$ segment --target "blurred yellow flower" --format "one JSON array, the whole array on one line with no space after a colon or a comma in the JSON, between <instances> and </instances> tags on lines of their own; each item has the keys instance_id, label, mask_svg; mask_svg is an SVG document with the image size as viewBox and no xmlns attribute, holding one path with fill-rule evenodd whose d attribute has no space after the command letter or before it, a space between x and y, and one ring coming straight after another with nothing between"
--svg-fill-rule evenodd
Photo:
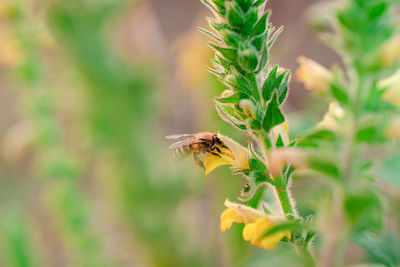
<instances>
[{"instance_id":1,"label":"blurred yellow flower","mask_svg":"<svg viewBox=\"0 0 400 267\"><path fill-rule=\"evenodd\" d=\"M0 32L0 65L3 65L7 67L12 67L18 65L22 60L22 52L20 47L17 41L6 33L2 32Z\"/></svg>"},{"instance_id":2,"label":"blurred yellow flower","mask_svg":"<svg viewBox=\"0 0 400 267\"><path fill-rule=\"evenodd\" d=\"M281 240L285 237L290 239L290 232L286 230L279 231L268 236L264 236L266 232L280 221L285 220L281 217L275 216L267 214L264 212L244 205L231 202L227 199L225 202L226 210L221 215L221 223L220 227L222 232L224 232L231 227L232 223L244 223L245 225L243 232L243 239L250 242L254 245L267 249L271 249Z\"/></svg>"},{"instance_id":3,"label":"blurred yellow flower","mask_svg":"<svg viewBox=\"0 0 400 267\"><path fill-rule=\"evenodd\" d=\"M389 124L385 130L385 136L386 136L396 141L400 141L400 117L395 117L397 118L392 119Z\"/></svg>"},{"instance_id":4,"label":"blurred yellow flower","mask_svg":"<svg viewBox=\"0 0 400 267\"><path fill-rule=\"evenodd\" d=\"M322 120L316 126L317 129L327 129L335 131L340 129L340 126L338 120L344 118L345 114L345 110L340 106L338 102L334 101L329 104L329 109L327 113L324 116Z\"/></svg>"},{"instance_id":5,"label":"blurred yellow flower","mask_svg":"<svg viewBox=\"0 0 400 267\"><path fill-rule=\"evenodd\" d=\"M278 175L282 172L283 168L286 164L290 164L297 169L303 169L307 167L307 160L306 153L302 150L298 148L289 147L287 148L279 148L270 150L268 156L271 175L274 177Z\"/></svg>"},{"instance_id":6,"label":"blurred yellow flower","mask_svg":"<svg viewBox=\"0 0 400 267\"><path fill-rule=\"evenodd\" d=\"M398 34L394 36L383 45L381 52L381 61L383 65L391 65L397 61L399 60L400 54L400 34Z\"/></svg>"},{"instance_id":7,"label":"blurred yellow flower","mask_svg":"<svg viewBox=\"0 0 400 267\"><path fill-rule=\"evenodd\" d=\"M307 90L318 92L326 92L329 88L329 84L333 78L332 73L327 69L318 63L314 61L303 56L302 56L297 59L299 64L300 64L295 77L297 80L302 82Z\"/></svg>"},{"instance_id":8,"label":"blurred yellow flower","mask_svg":"<svg viewBox=\"0 0 400 267\"><path fill-rule=\"evenodd\" d=\"M400 106L400 69L399 69L392 75L382 80L378 83L378 87L384 90L382 97L385 100L394 104L398 106Z\"/></svg>"},{"instance_id":9,"label":"blurred yellow flower","mask_svg":"<svg viewBox=\"0 0 400 267\"><path fill-rule=\"evenodd\" d=\"M207 72L203 71L205 66L209 65L209 60L213 54L212 50L207 46L207 39L204 35L197 31L195 32L191 32L185 35L181 38L174 44L174 50L178 53L176 54L177 68L177 73L180 79L184 84L190 88L196 88L205 85L203 84L209 80L207 78L209 74Z\"/></svg>"},{"instance_id":10,"label":"blurred yellow flower","mask_svg":"<svg viewBox=\"0 0 400 267\"><path fill-rule=\"evenodd\" d=\"M248 159L249 153L246 149L232 139L222 135L218 133L218 136L222 141L229 149L218 147L221 151L220 156L217 156L210 153L206 153L204 165L205 169L205 174L209 173L216 168L223 165L232 165L240 169L249 169L249 163Z\"/></svg>"}]
</instances>

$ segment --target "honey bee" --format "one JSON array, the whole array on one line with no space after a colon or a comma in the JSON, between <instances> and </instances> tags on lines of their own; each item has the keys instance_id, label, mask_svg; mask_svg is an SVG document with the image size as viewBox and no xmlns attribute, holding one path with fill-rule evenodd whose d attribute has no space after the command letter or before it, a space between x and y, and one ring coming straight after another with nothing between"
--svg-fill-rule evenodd
<instances>
[{"instance_id":1,"label":"honey bee","mask_svg":"<svg viewBox=\"0 0 400 267\"><path fill-rule=\"evenodd\" d=\"M227 148L217 135L217 133L205 132L198 133L192 134L170 135L165 138L170 139L180 140L170 145L170 149L174 150L174 158L189 156L191 154L193 154L194 160L197 165L204 168L204 163L200 160L199 155L202 154L209 153L221 157L219 153L221 153L220 147Z\"/></svg>"}]
</instances>

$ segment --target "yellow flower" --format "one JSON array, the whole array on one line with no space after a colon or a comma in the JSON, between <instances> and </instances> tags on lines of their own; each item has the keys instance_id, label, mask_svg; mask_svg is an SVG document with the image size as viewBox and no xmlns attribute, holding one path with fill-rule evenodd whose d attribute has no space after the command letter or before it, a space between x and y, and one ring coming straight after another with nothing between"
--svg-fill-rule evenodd
<instances>
[{"instance_id":1,"label":"yellow flower","mask_svg":"<svg viewBox=\"0 0 400 267\"><path fill-rule=\"evenodd\" d=\"M314 61L303 56L300 56L297 60L300 65L295 76L296 80L303 82L306 89L311 91L320 92L326 92L329 88L329 84L333 78L332 73L327 69L318 63Z\"/></svg>"},{"instance_id":2,"label":"yellow flower","mask_svg":"<svg viewBox=\"0 0 400 267\"><path fill-rule=\"evenodd\" d=\"M290 232L286 230L287 231L280 231L264 237L265 233L272 227L276 224L266 217L262 217L255 222L246 225L243 230L243 239L246 241L250 241L253 245L267 249L265 250L271 249L281 240L285 237L290 238Z\"/></svg>"},{"instance_id":3,"label":"yellow flower","mask_svg":"<svg viewBox=\"0 0 400 267\"><path fill-rule=\"evenodd\" d=\"M267 249L271 249L281 240L285 237L290 238L290 232L286 230L279 231L268 236L264 236L267 231L284 218L266 214L265 212L244 205L230 202L228 199L224 202L227 209L221 214L221 231L224 232L231 227L232 223L244 223L245 225L243 232L243 240L252 242L251 244Z\"/></svg>"},{"instance_id":4,"label":"yellow flower","mask_svg":"<svg viewBox=\"0 0 400 267\"><path fill-rule=\"evenodd\" d=\"M399 60L400 52L400 34L398 34L394 36L383 45L381 52L381 60L382 64L386 65L391 65L397 61Z\"/></svg>"},{"instance_id":5,"label":"yellow flower","mask_svg":"<svg viewBox=\"0 0 400 267\"><path fill-rule=\"evenodd\" d=\"M335 131L340 129L340 126L338 120L344 118L345 114L345 110L335 101L334 101L329 104L329 109L327 113L324 116L322 120L316 126L317 129L327 129Z\"/></svg>"},{"instance_id":6,"label":"yellow flower","mask_svg":"<svg viewBox=\"0 0 400 267\"><path fill-rule=\"evenodd\" d=\"M378 87L384 90L382 97L385 100L394 104L398 106L400 106L400 69L394 73L394 74L387 78L382 80L378 83Z\"/></svg>"},{"instance_id":7,"label":"yellow flower","mask_svg":"<svg viewBox=\"0 0 400 267\"><path fill-rule=\"evenodd\" d=\"M216 168L222 165L232 165L240 169L250 169L248 159L249 152L243 147L233 140L225 136L218 134L218 136L228 149L220 147L221 153L218 154L221 156L217 156L210 153L206 153L204 163L205 174L209 173Z\"/></svg>"}]
</instances>

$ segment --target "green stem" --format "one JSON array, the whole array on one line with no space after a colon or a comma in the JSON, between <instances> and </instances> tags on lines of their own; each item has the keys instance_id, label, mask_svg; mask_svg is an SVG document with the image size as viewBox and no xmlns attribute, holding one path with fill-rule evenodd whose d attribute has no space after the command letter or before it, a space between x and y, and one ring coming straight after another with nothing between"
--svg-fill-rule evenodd
<instances>
[{"instance_id":1,"label":"green stem","mask_svg":"<svg viewBox=\"0 0 400 267\"><path fill-rule=\"evenodd\" d=\"M295 212L293 205L290 199L288 190L285 186L284 188L279 187L275 187L277 192L278 197L280 201L282 208L285 214L288 218L294 218Z\"/></svg>"},{"instance_id":2,"label":"green stem","mask_svg":"<svg viewBox=\"0 0 400 267\"><path fill-rule=\"evenodd\" d=\"M275 189L277 193L282 209L287 218L294 218L295 216L295 208L293 203L291 202L289 194L289 190L287 187L287 180L288 182L290 177L285 177L285 179L282 178L284 177L280 177L275 183L271 183L271 184ZM264 147L266 157L267 157L267 151L274 147L270 137L267 133L263 132L261 136L261 137ZM270 172L270 176L273 180L272 174ZM268 160L268 158L266 158L267 163L269 165ZM268 170L269 169L271 168L268 166ZM281 175L285 175L287 174L283 174Z\"/></svg>"}]
</instances>

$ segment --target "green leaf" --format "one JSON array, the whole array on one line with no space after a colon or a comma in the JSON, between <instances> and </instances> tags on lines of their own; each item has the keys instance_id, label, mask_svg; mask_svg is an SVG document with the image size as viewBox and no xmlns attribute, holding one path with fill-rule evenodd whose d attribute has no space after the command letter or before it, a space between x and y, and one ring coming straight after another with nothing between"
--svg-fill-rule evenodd
<instances>
[{"instance_id":1,"label":"green leaf","mask_svg":"<svg viewBox=\"0 0 400 267\"><path fill-rule=\"evenodd\" d=\"M243 13L239 7L235 4L231 2L229 2L226 4L227 8L227 18L229 25L233 27L234 28L238 28L242 27L245 22L244 14Z\"/></svg>"},{"instance_id":2,"label":"green leaf","mask_svg":"<svg viewBox=\"0 0 400 267\"><path fill-rule=\"evenodd\" d=\"M252 4L252 0L235 0L236 3L240 6L243 11L243 12L247 12L249 8L250 8Z\"/></svg>"},{"instance_id":3,"label":"green leaf","mask_svg":"<svg viewBox=\"0 0 400 267\"><path fill-rule=\"evenodd\" d=\"M220 56L218 55L216 55L218 62L226 71L229 71L230 69L231 63Z\"/></svg>"},{"instance_id":4,"label":"green leaf","mask_svg":"<svg viewBox=\"0 0 400 267\"><path fill-rule=\"evenodd\" d=\"M290 80L291 76L291 73L289 71L285 71L286 75L284 82L280 85L280 89L278 95L279 93L278 97L279 103L282 104L285 100L287 96L288 92L288 84Z\"/></svg>"},{"instance_id":5,"label":"green leaf","mask_svg":"<svg viewBox=\"0 0 400 267\"><path fill-rule=\"evenodd\" d=\"M276 83L275 85L277 71L278 69L278 65L276 65L269 73L268 77L267 78L264 82L262 89L262 93L263 99L267 101L270 99L275 88Z\"/></svg>"},{"instance_id":6,"label":"green leaf","mask_svg":"<svg viewBox=\"0 0 400 267\"><path fill-rule=\"evenodd\" d=\"M211 27L217 31L221 31L220 30L228 28L228 26L224 23L219 22L215 20L212 18L208 18L208 20L210 27Z\"/></svg>"},{"instance_id":7,"label":"green leaf","mask_svg":"<svg viewBox=\"0 0 400 267\"><path fill-rule=\"evenodd\" d=\"M306 135L302 136L299 137L299 142L298 140L297 146L302 147L318 147L321 142L321 141L334 142L336 139L336 135L333 131L326 129L320 129L322 130L317 130L310 133Z\"/></svg>"},{"instance_id":8,"label":"green leaf","mask_svg":"<svg viewBox=\"0 0 400 267\"><path fill-rule=\"evenodd\" d=\"M275 32L271 38L268 43L268 47L271 47L274 43L282 31L283 31L284 27L282 26L276 31Z\"/></svg>"},{"instance_id":9,"label":"green leaf","mask_svg":"<svg viewBox=\"0 0 400 267\"><path fill-rule=\"evenodd\" d=\"M369 19L373 19L372 20L377 18L384 14L387 9L387 3L383 1L381 2L380 2L371 7L368 13L368 14Z\"/></svg>"},{"instance_id":10,"label":"green leaf","mask_svg":"<svg viewBox=\"0 0 400 267\"><path fill-rule=\"evenodd\" d=\"M377 231L381 230L383 221L383 212L382 205L378 196L374 192L369 190L359 192L347 194L344 205L346 215L352 224L352 228L356 231L359 232L368 230L373 231Z\"/></svg>"},{"instance_id":11,"label":"green leaf","mask_svg":"<svg viewBox=\"0 0 400 267\"><path fill-rule=\"evenodd\" d=\"M212 0L212 1L218 8L221 12L222 15L226 14L225 13L225 0Z\"/></svg>"},{"instance_id":12,"label":"green leaf","mask_svg":"<svg viewBox=\"0 0 400 267\"><path fill-rule=\"evenodd\" d=\"M275 225L268 229L264 235L264 237L277 233L277 232L286 231L292 232L304 229L306 227L303 225L298 221L291 221L289 222L285 222L279 223Z\"/></svg>"},{"instance_id":13,"label":"green leaf","mask_svg":"<svg viewBox=\"0 0 400 267\"><path fill-rule=\"evenodd\" d=\"M225 43L230 46L237 47L241 40L241 39L240 35L233 31L226 29L220 31L222 37Z\"/></svg>"},{"instance_id":14,"label":"green leaf","mask_svg":"<svg viewBox=\"0 0 400 267\"><path fill-rule=\"evenodd\" d=\"M238 56L237 54L237 50L232 48L227 48L218 46L210 43L209 45L215 50L221 54L222 56L228 60L232 61L236 61Z\"/></svg>"},{"instance_id":15,"label":"green leaf","mask_svg":"<svg viewBox=\"0 0 400 267\"><path fill-rule=\"evenodd\" d=\"M263 127L266 132L269 132L273 127L282 123L286 120L280 109L278 101L277 96L276 90L275 90L267 107L266 112L264 116L263 123Z\"/></svg>"},{"instance_id":16,"label":"green leaf","mask_svg":"<svg viewBox=\"0 0 400 267\"><path fill-rule=\"evenodd\" d=\"M258 67L256 71L258 73L263 70L266 65L268 61L269 55L269 50L267 44L264 42L263 46L262 44L262 49L260 62Z\"/></svg>"},{"instance_id":17,"label":"green leaf","mask_svg":"<svg viewBox=\"0 0 400 267\"><path fill-rule=\"evenodd\" d=\"M337 165L337 160L323 156L309 155L308 158L308 168L312 169L313 170L319 171L319 172L339 180L340 175L340 171Z\"/></svg>"},{"instance_id":18,"label":"green leaf","mask_svg":"<svg viewBox=\"0 0 400 267\"><path fill-rule=\"evenodd\" d=\"M348 104L349 100L348 94L347 93L343 86L336 82L337 83L333 82L335 83L330 84L330 90L332 95L340 104L344 104L344 105Z\"/></svg>"},{"instance_id":19,"label":"green leaf","mask_svg":"<svg viewBox=\"0 0 400 267\"><path fill-rule=\"evenodd\" d=\"M243 28L243 34L247 35L250 33L258 19L258 9L256 8L251 8L248 12L246 18L246 22Z\"/></svg>"},{"instance_id":20,"label":"green leaf","mask_svg":"<svg viewBox=\"0 0 400 267\"><path fill-rule=\"evenodd\" d=\"M383 130L378 127L380 126L372 125L367 125L365 126L364 126L359 129L358 130L356 135L357 141L362 142L370 143L377 142L381 142L385 139L382 138L381 131Z\"/></svg>"},{"instance_id":21,"label":"green leaf","mask_svg":"<svg viewBox=\"0 0 400 267\"><path fill-rule=\"evenodd\" d=\"M259 6L266 2L266 0L258 0L252 5L258 7Z\"/></svg>"},{"instance_id":22,"label":"green leaf","mask_svg":"<svg viewBox=\"0 0 400 267\"><path fill-rule=\"evenodd\" d=\"M266 26L268 15L269 17L270 10L268 10L257 22L251 32L251 35L256 36L261 35L266 30Z\"/></svg>"},{"instance_id":23,"label":"green leaf","mask_svg":"<svg viewBox=\"0 0 400 267\"><path fill-rule=\"evenodd\" d=\"M220 41L222 40L213 33L207 30L202 28L198 28L198 32L199 31L214 39L216 41Z\"/></svg>"},{"instance_id":24,"label":"green leaf","mask_svg":"<svg viewBox=\"0 0 400 267\"><path fill-rule=\"evenodd\" d=\"M252 41L253 46L257 48L260 51L262 51L264 46L263 46L266 41L268 37L269 29L271 28L271 24L269 24L266 32L263 34L259 36L254 38ZM269 48L267 45L267 49Z\"/></svg>"},{"instance_id":25,"label":"green leaf","mask_svg":"<svg viewBox=\"0 0 400 267\"><path fill-rule=\"evenodd\" d=\"M261 172L266 173L267 169L264 163L264 162L257 158L250 158L249 161L250 170L253 171L257 172Z\"/></svg>"},{"instance_id":26,"label":"green leaf","mask_svg":"<svg viewBox=\"0 0 400 267\"><path fill-rule=\"evenodd\" d=\"M380 165L376 168L375 173L399 188L400 188L400 152L396 152L395 154L391 155L383 160Z\"/></svg>"},{"instance_id":27,"label":"green leaf","mask_svg":"<svg viewBox=\"0 0 400 267\"><path fill-rule=\"evenodd\" d=\"M238 103L240 100L245 99L249 99L249 96L246 94L242 92L238 92L226 97L216 98L217 101L223 103Z\"/></svg>"},{"instance_id":28,"label":"green leaf","mask_svg":"<svg viewBox=\"0 0 400 267\"><path fill-rule=\"evenodd\" d=\"M223 14L225 13L221 10L219 10L214 6L207 0L202 0L203 3L212 11L217 13L218 14L224 15Z\"/></svg>"},{"instance_id":29,"label":"green leaf","mask_svg":"<svg viewBox=\"0 0 400 267\"><path fill-rule=\"evenodd\" d=\"M236 80L238 84L238 86L237 90L245 93L249 95L252 95L252 91L250 82L244 77L240 75L236 75Z\"/></svg>"},{"instance_id":30,"label":"green leaf","mask_svg":"<svg viewBox=\"0 0 400 267\"><path fill-rule=\"evenodd\" d=\"M246 130L248 128L244 124L240 122L241 120L240 116L239 115L235 113L235 109L229 106L221 105L216 104L218 105L216 105L218 113L222 119L223 119L234 126L242 130Z\"/></svg>"},{"instance_id":31,"label":"green leaf","mask_svg":"<svg viewBox=\"0 0 400 267\"><path fill-rule=\"evenodd\" d=\"M398 266L400 262L400 254L397 252L400 251L400 243L398 238L396 241L396 236L390 235L385 236L382 238L370 232L365 232L359 233L349 236L351 240L362 247L367 251L374 262L383 264L386 266Z\"/></svg>"}]
</instances>

